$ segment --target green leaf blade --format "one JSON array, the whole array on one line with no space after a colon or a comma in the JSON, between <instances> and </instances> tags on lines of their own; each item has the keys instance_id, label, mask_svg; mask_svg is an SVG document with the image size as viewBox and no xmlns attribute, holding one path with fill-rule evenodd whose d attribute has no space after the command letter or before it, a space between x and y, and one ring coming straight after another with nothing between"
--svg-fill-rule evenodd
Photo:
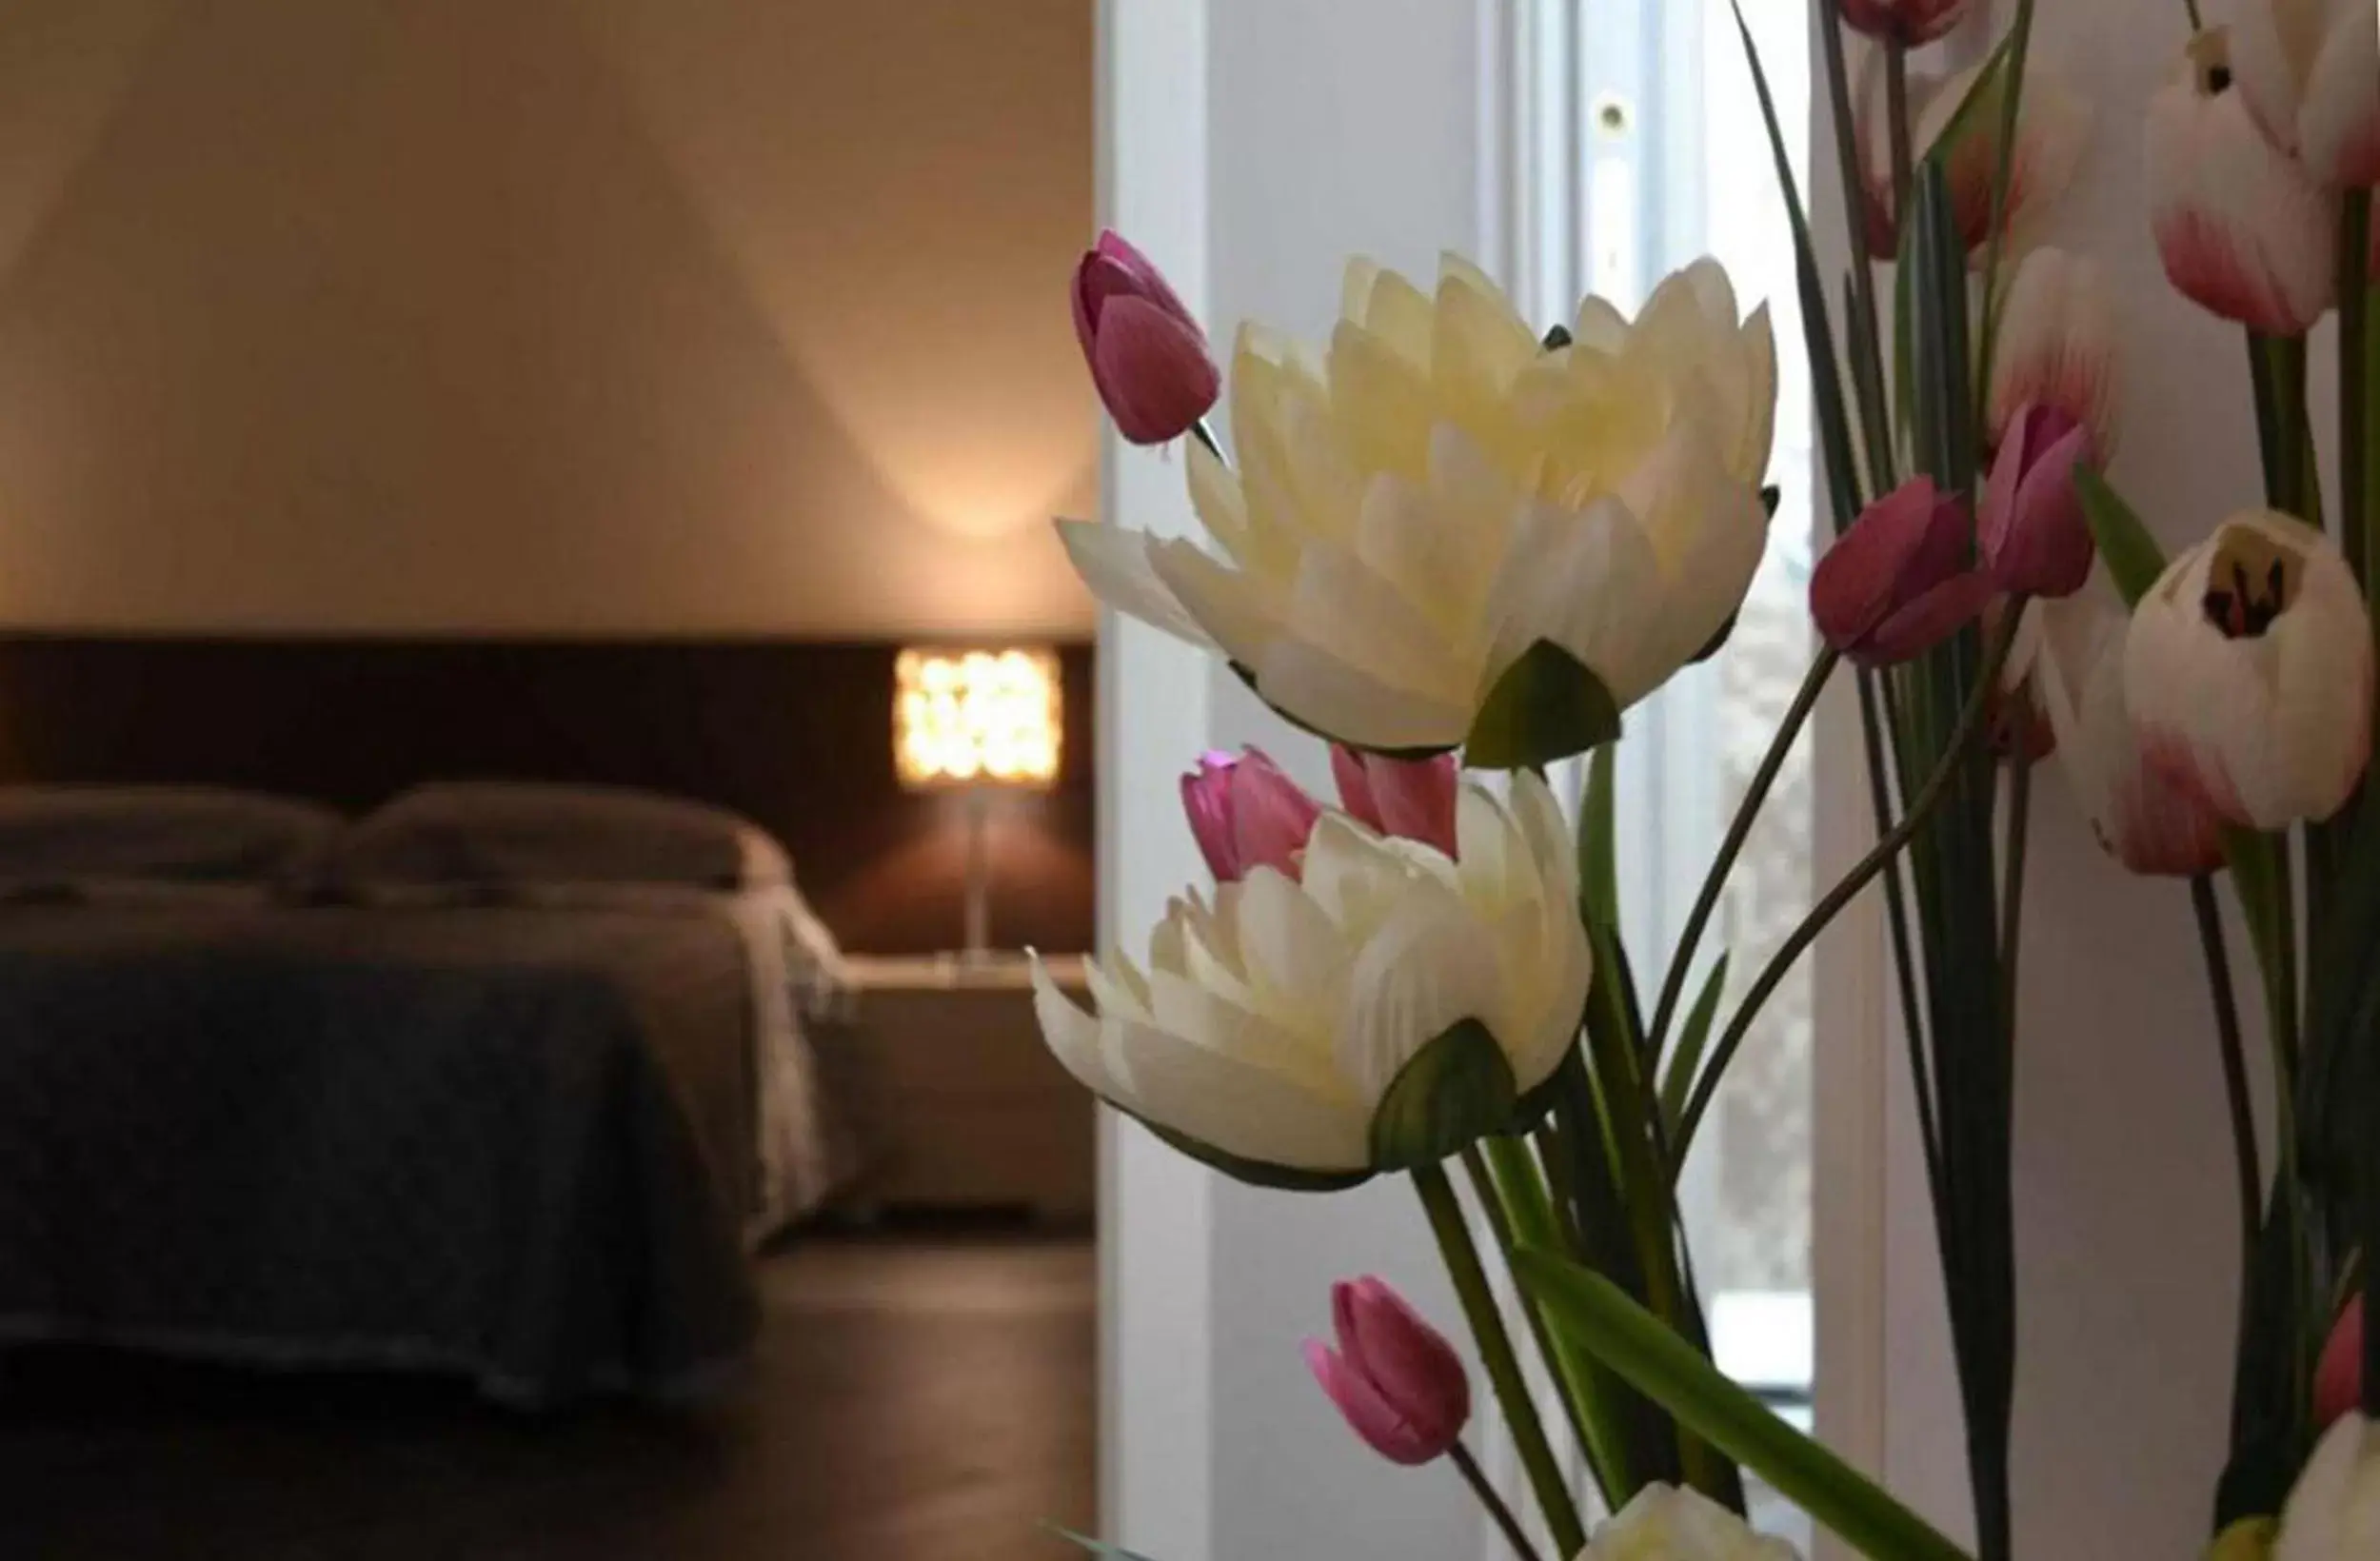
<instances>
[{"instance_id":1,"label":"green leaf blade","mask_svg":"<svg viewBox=\"0 0 2380 1561\"><path fill-rule=\"evenodd\" d=\"M1515 1269L1556 1330L1565 1333L1718 1450L1758 1472L1824 1527L1875 1561L1972 1561L1953 1543L1823 1446L1790 1426L1713 1366L1707 1358L1601 1276L1551 1254L1531 1250L1516 1254Z\"/></svg>"},{"instance_id":2,"label":"green leaf blade","mask_svg":"<svg viewBox=\"0 0 2380 1561\"><path fill-rule=\"evenodd\" d=\"M2078 464L2074 469L2075 487L2087 524L2111 578L2129 607L2135 604L2152 588L2167 564L2161 549L2137 515L2094 468Z\"/></svg>"},{"instance_id":3,"label":"green leaf blade","mask_svg":"<svg viewBox=\"0 0 2380 1561\"><path fill-rule=\"evenodd\" d=\"M1676 1131L1707 1043L1726 983L1731 957L1723 951L1707 978L1683 1024L1663 1082L1661 1103L1664 1119L1673 1135Z\"/></svg>"}]
</instances>

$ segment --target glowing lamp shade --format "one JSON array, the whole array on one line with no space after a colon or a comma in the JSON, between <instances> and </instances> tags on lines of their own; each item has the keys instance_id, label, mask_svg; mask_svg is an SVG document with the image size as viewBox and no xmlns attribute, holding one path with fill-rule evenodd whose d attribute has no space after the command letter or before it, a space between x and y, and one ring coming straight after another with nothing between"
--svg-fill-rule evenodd
<instances>
[{"instance_id":1,"label":"glowing lamp shade","mask_svg":"<svg viewBox=\"0 0 2380 1561\"><path fill-rule=\"evenodd\" d=\"M912 789L984 785L1045 790L1056 782L1061 743L1061 709L1058 657L1048 649L949 650L908 648L897 657L894 733L896 768L902 786Z\"/></svg>"}]
</instances>

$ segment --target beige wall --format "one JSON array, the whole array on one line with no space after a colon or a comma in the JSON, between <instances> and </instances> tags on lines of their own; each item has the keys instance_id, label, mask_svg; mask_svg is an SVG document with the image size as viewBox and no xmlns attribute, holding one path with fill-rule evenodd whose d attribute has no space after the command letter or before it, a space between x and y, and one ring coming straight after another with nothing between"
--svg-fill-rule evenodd
<instances>
[{"instance_id":1,"label":"beige wall","mask_svg":"<svg viewBox=\"0 0 2380 1561\"><path fill-rule=\"evenodd\" d=\"M823 636L1087 631L1091 615L1048 534L1046 516L1094 503L1095 418L1067 327L1063 279L1091 217L1091 0L29 0L0 10L0 624L90 628L803 633Z\"/></svg>"}]
</instances>

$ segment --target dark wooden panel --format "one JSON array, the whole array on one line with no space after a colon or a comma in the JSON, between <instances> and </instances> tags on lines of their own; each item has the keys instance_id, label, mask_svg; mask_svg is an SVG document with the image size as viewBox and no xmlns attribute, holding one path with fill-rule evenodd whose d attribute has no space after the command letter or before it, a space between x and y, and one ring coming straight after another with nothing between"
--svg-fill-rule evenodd
<instances>
[{"instance_id":1,"label":"dark wooden panel","mask_svg":"<svg viewBox=\"0 0 2380 1561\"><path fill-rule=\"evenodd\" d=\"M785 642L644 642L136 639L0 636L0 780L215 783L314 797L358 811L427 779L513 779L637 785L719 803L751 817L786 842L805 893L855 952L915 953L955 946L961 938L964 826L958 798L903 793L893 775L890 728L895 645ZM1087 949L1093 934L1092 650L1080 644L1062 650L1066 721L1061 778L1052 794L1002 798L993 814L994 939L1054 949Z\"/></svg>"}]
</instances>

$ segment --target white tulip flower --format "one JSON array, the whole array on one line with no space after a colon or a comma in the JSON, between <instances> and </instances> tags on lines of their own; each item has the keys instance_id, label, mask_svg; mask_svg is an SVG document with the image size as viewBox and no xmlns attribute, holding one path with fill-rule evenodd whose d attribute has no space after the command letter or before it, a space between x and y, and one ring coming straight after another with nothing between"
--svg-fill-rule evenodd
<instances>
[{"instance_id":1,"label":"white tulip flower","mask_svg":"<svg viewBox=\"0 0 2380 1561\"><path fill-rule=\"evenodd\" d=\"M2126 643L2124 694L2152 762L2231 822L2264 830L2334 814L2362 776L2369 753L2374 669L2371 629L2359 587L2334 543L2311 526L2275 511L2246 511L2224 522L2210 538L2175 558L2136 605Z\"/></svg>"}]
</instances>

